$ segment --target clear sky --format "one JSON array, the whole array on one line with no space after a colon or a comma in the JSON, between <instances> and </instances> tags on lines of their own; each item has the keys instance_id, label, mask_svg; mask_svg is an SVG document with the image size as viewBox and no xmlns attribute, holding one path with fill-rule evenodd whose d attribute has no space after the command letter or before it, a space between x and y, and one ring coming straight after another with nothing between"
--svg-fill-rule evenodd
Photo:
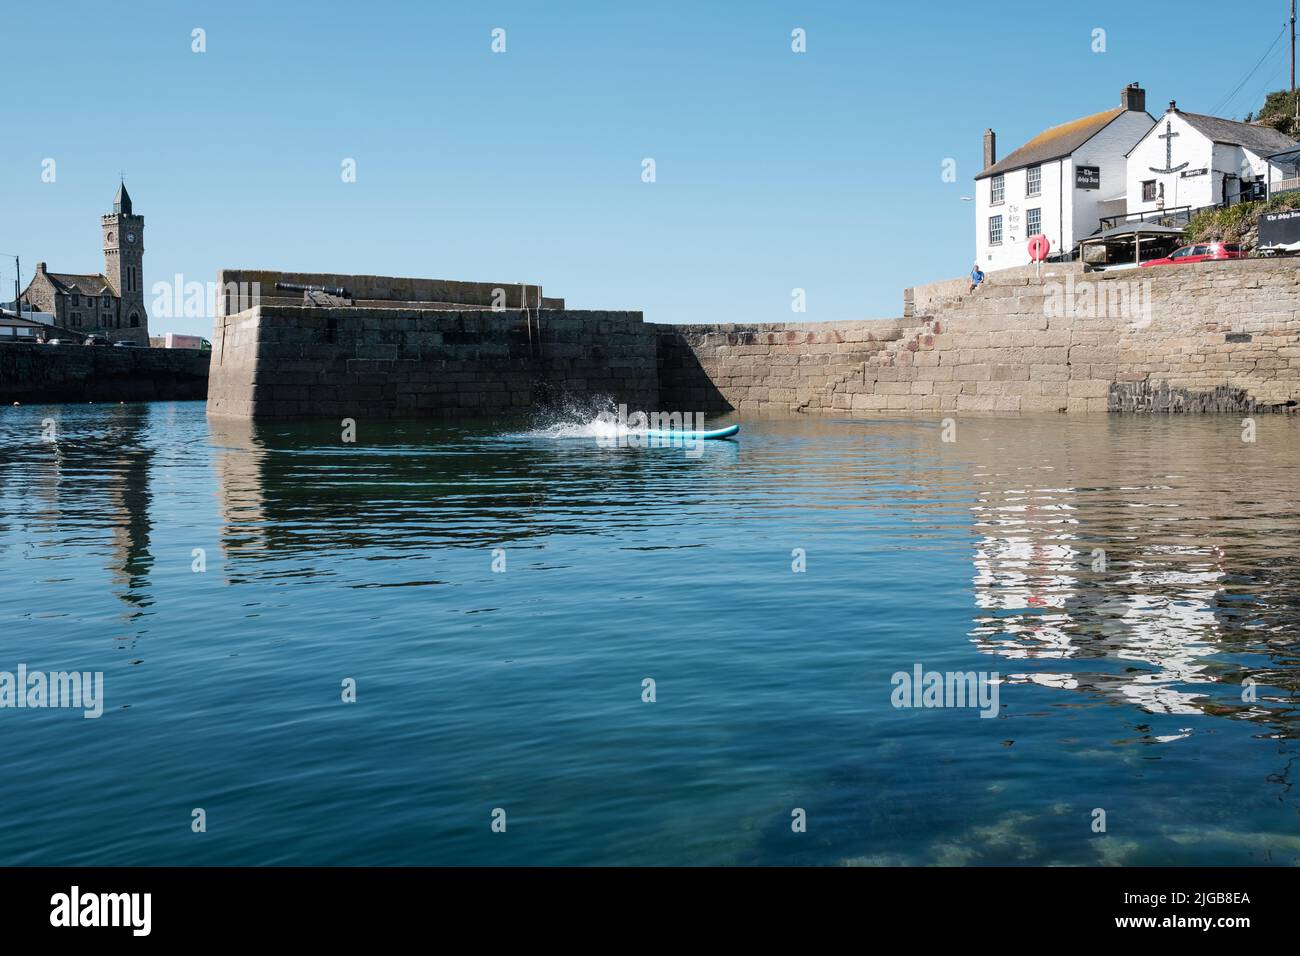
<instances>
[{"instance_id":1,"label":"clear sky","mask_svg":"<svg viewBox=\"0 0 1300 956\"><path fill-rule=\"evenodd\" d=\"M1052 3L1036 2L655 2L330 2L35 2L15 0L0 18L0 71L6 79L0 152L0 253L21 255L24 286L38 259L57 272L98 272L103 267L98 217L109 210L121 170L146 225L145 289L175 276L207 283L225 266L532 283L580 308L639 309L658 322L839 320L899 315L903 286L965 274L974 255L972 180L980 165L982 131L996 128L1001 156L1048 126L1117 105L1123 85L1140 80L1155 116L1174 97L1184 109L1239 118L1288 82L1289 41L1282 37L1250 75L1289 18L1288 0ZM209 320L152 318L150 331L210 332ZM3 299L11 298L14 261L0 258ZM791 52L793 29L806 29L807 53ZM794 288L806 289L807 312L791 313ZM505 29L506 53L491 52L493 28ZM195 28L206 30L206 53L191 52ZM1106 53L1093 53L1094 28L1106 30ZM645 158L655 159L656 182L641 181ZM356 182L342 182L342 162L356 161ZM942 181L947 158L957 161L957 182ZM55 159L56 181L41 181L45 159Z\"/></svg>"}]
</instances>

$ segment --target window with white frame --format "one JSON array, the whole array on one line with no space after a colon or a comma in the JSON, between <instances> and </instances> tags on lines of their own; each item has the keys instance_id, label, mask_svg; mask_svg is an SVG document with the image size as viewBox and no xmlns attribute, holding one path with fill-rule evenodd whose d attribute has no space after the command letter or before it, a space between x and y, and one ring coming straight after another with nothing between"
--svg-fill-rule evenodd
<instances>
[{"instance_id":1,"label":"window with white frame","mask_svg":"<svg viewBox=\"0 0 1300 956\"><path fill-rule=\"evenodd\" d=\"M989 245L999 245L1002 243L1003 225L1003 217L1000 215L989 218Z\"/></svg>"},{"instance_id":2,"label":"window with white frame","mask_svg":"<svg viewBox=\"0 0 1300 956\"><path fill-rule=\"evenodd\" d=\"M992 177L990 181L991 199L991 204L999 204L1003 202L1005 197L1005 177L1002 173Z\"/></svg>"},{"instance_id":3,"label":"window with white frame","mask_svg":"<svg viewBox=\"0 0 1300 956\"><path fill-rule=\"evenodd\" d=\"M1039 196L1041 193L1041 166L1030 166L1026 172L1026 196L1030 197Z\"/></svg>"},{"instance_id":4,"label":"window with white frame","mask_svg":"<svg viewBox=\"0 0 1300 956\"><path fill-rule=\"evenodd\" d=\"M1026 214L1027 230L1027 235L1034 236L1041 233L1041 208L1033 208L1027 210Z\"/></svg>"}]
</instances>

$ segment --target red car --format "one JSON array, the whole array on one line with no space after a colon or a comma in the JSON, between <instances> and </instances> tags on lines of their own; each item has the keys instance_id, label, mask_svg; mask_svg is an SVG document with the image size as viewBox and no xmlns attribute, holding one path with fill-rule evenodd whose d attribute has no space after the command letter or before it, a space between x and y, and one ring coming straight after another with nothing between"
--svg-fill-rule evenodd
<instances>
[{"instance_id":1,"label":"red car","mask_svg":"<svg viewBox=\"0 0 1300 956\"><path fill-rule=\"evenodd\" d=\"M1178 248L1169 256L1140 263L1143 267L1179 265L1200 262L1248 258L1247 254L1239 244L1206 243Z\"/></svg>"}]
</instances>

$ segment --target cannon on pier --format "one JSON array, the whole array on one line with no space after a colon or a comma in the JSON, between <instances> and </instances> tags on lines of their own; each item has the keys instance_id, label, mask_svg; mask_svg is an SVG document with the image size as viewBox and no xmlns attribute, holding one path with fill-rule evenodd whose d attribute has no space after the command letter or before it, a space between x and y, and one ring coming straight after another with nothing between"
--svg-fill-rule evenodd
<instances>
[{"instance_id":1,"label":"cannon on pier","mask_svg":"<svg viewBox=\"0 0 1300 956\"><path fill-rule=\"evenodd\" d=\"M309 306L324 307L353 305L351 294L346 288L339 287L318 286L276 281L275 288L280 291L299 292L303 293L303 304Z\"/></svg>"}]
</instances>

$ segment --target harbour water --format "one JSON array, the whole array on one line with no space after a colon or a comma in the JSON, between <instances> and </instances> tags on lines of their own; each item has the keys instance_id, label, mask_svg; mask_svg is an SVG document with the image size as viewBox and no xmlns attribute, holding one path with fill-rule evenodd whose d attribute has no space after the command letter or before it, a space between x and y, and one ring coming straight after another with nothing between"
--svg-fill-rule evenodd
<instances>
[{"instance_id":1,"label":"harbour water","mask_svg":"<svg viewBox=\"0 0 1300 956\"><path fill-rule=\"evenodd\" d=\"M1300 861L1300 796L1294 790L1300 530L1294 504L1300 422L1262 417L1249 443L1237 418L961 418L952 433L931 420L747 421L737 441L710 443L699 456L670 448L601 447L580 424L359 422L355 443L342 442L338 422L262 425L205 419L203 403L0 408L0 670L103 672L103 716L53 708L0 708L0 864L837 864L1293 865ZM997 681L996 717L968 707L895 707L893 676L922 671L976 673Z\"/></svg>"}]
</instances>

